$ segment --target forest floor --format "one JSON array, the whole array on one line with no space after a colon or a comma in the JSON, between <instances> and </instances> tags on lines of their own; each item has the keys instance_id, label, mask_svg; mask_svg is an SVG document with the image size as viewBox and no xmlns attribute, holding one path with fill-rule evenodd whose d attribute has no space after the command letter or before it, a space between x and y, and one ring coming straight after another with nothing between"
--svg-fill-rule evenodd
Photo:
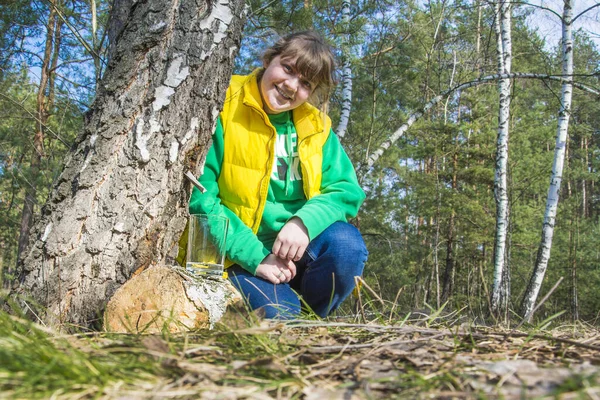
<instances>
[{"instance_id":1,"label":"forest floor","mask_svg":"<svg viewBox=\"0 0 600 400\"><path fill-rule=\"evenodd\" d=\"M62 335L44 327L5 313L0 313L0 398L13 399L48 398L57 399L276 399L384 399L429 398L455 399L486 398L520 399L525 398L600 399L600 329L582 324L550 328L550 322L542 326L510 330L455 323L432 317L413 319L410 313L401 321L385 320L382 316L371 322L356 323L359 319L302 320L279 323L265 320L252 323L220 325L211 330L183 334L135 335L96 333Z\"/></svg>"}]
</instances>

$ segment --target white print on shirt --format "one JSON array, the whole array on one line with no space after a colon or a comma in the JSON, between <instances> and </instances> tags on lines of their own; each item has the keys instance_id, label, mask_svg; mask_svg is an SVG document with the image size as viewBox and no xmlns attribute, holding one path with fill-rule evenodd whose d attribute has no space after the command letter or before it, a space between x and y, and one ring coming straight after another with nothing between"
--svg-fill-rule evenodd
<instances>
[{"instance_id":1,"label":"white print on shirt","mask_svg":"<svg viewBox=\"0 0 600 400\"><path fill-rule=\"evenodd\" d=\"M290 172L290 181L297 181L302 180L300 169L300 164L297 149L297 136L296 132L292 132L291 135L292 154L291 163L291 169L289 165L290 160L287 139L286 135L277 135L276 144L276 159L274 163L271 178L272 180L285 181L286 177L286 173Z\"/></svg>"}]
</instances>

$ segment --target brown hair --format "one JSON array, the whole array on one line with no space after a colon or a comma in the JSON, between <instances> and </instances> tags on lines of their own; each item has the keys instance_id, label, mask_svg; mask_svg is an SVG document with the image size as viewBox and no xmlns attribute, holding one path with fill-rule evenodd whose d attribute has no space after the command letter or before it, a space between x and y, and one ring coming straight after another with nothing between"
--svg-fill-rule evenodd
<instances>
[{"instance_id":1,"label":"brown hair","mask_svg":"<svg viewBox=\"0 0 600 400\"><path fill-rule=\"evenodd\" d=\"M329 97L331 91L337 82L335 76L335 63L334 56L331 49L319 35L312 31L305 31L290 34L280 39L263 54L262 60L266 66L276 57L287 58L293 58L297 57L296 64L296 68L301 75L315 85L315 89L311 97L310 102L325 111Z\"/></svg>"}]
</instances>

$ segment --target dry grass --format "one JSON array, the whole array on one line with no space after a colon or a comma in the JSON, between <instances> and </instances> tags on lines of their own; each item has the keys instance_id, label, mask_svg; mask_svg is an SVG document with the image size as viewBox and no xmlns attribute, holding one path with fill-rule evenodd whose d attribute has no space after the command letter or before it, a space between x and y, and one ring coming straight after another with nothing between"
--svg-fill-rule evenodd
<instances>
[{"instance_id":1,"label":"dry grass","mask_svg":"<svg viewBox=\"0 0 600 400\"><path fill-rule=\"evenodd\" d=\"M0 398L21 399L47 398L60 399L196 399L323 399L460 398L575 398L600 399L600 334L596 328L582 325L559 326L551 330L548 324L524 331L499 330L457 323L456 314L439 312L428 315L379 315L365 322L360 312L358 319L304 320L286 322L254 321L239 318L236 327L220 325L214 330L177 335L120 335L101 333L70 335L61 335L35 323L0 312Z\"/></svg>"}]
</instances>

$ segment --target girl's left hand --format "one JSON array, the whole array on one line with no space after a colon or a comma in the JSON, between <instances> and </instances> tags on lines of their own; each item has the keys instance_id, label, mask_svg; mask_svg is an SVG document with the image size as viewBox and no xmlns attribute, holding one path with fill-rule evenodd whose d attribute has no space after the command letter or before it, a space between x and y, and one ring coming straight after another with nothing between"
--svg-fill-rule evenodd
<instances>
[{"instance_id":1,"label":"girl's left hand","mask_svg":"<svg viewBox=\"0 0 600 400\"><path fill-rule=\"evenodd\" d=\"M309 238L307 228L299 217L292 217L283 227L278 234L272 249L272 253L276 255L282 259L294 261L299 261L303 255L309 243Z\"/></svg>"},{"instance_id":2,"label":"girl's left hand","mask_svg":"<svg viewBox=\"0 0 600 400\"><path fill-rule=\"evenodd\" d=\"M268 281L274 284L287 283L295 277L296 273L296 266L292 261L280 259L275 254L269 254L258 266L256 270L255 275Z\"/></svg>"}]
</instances>

